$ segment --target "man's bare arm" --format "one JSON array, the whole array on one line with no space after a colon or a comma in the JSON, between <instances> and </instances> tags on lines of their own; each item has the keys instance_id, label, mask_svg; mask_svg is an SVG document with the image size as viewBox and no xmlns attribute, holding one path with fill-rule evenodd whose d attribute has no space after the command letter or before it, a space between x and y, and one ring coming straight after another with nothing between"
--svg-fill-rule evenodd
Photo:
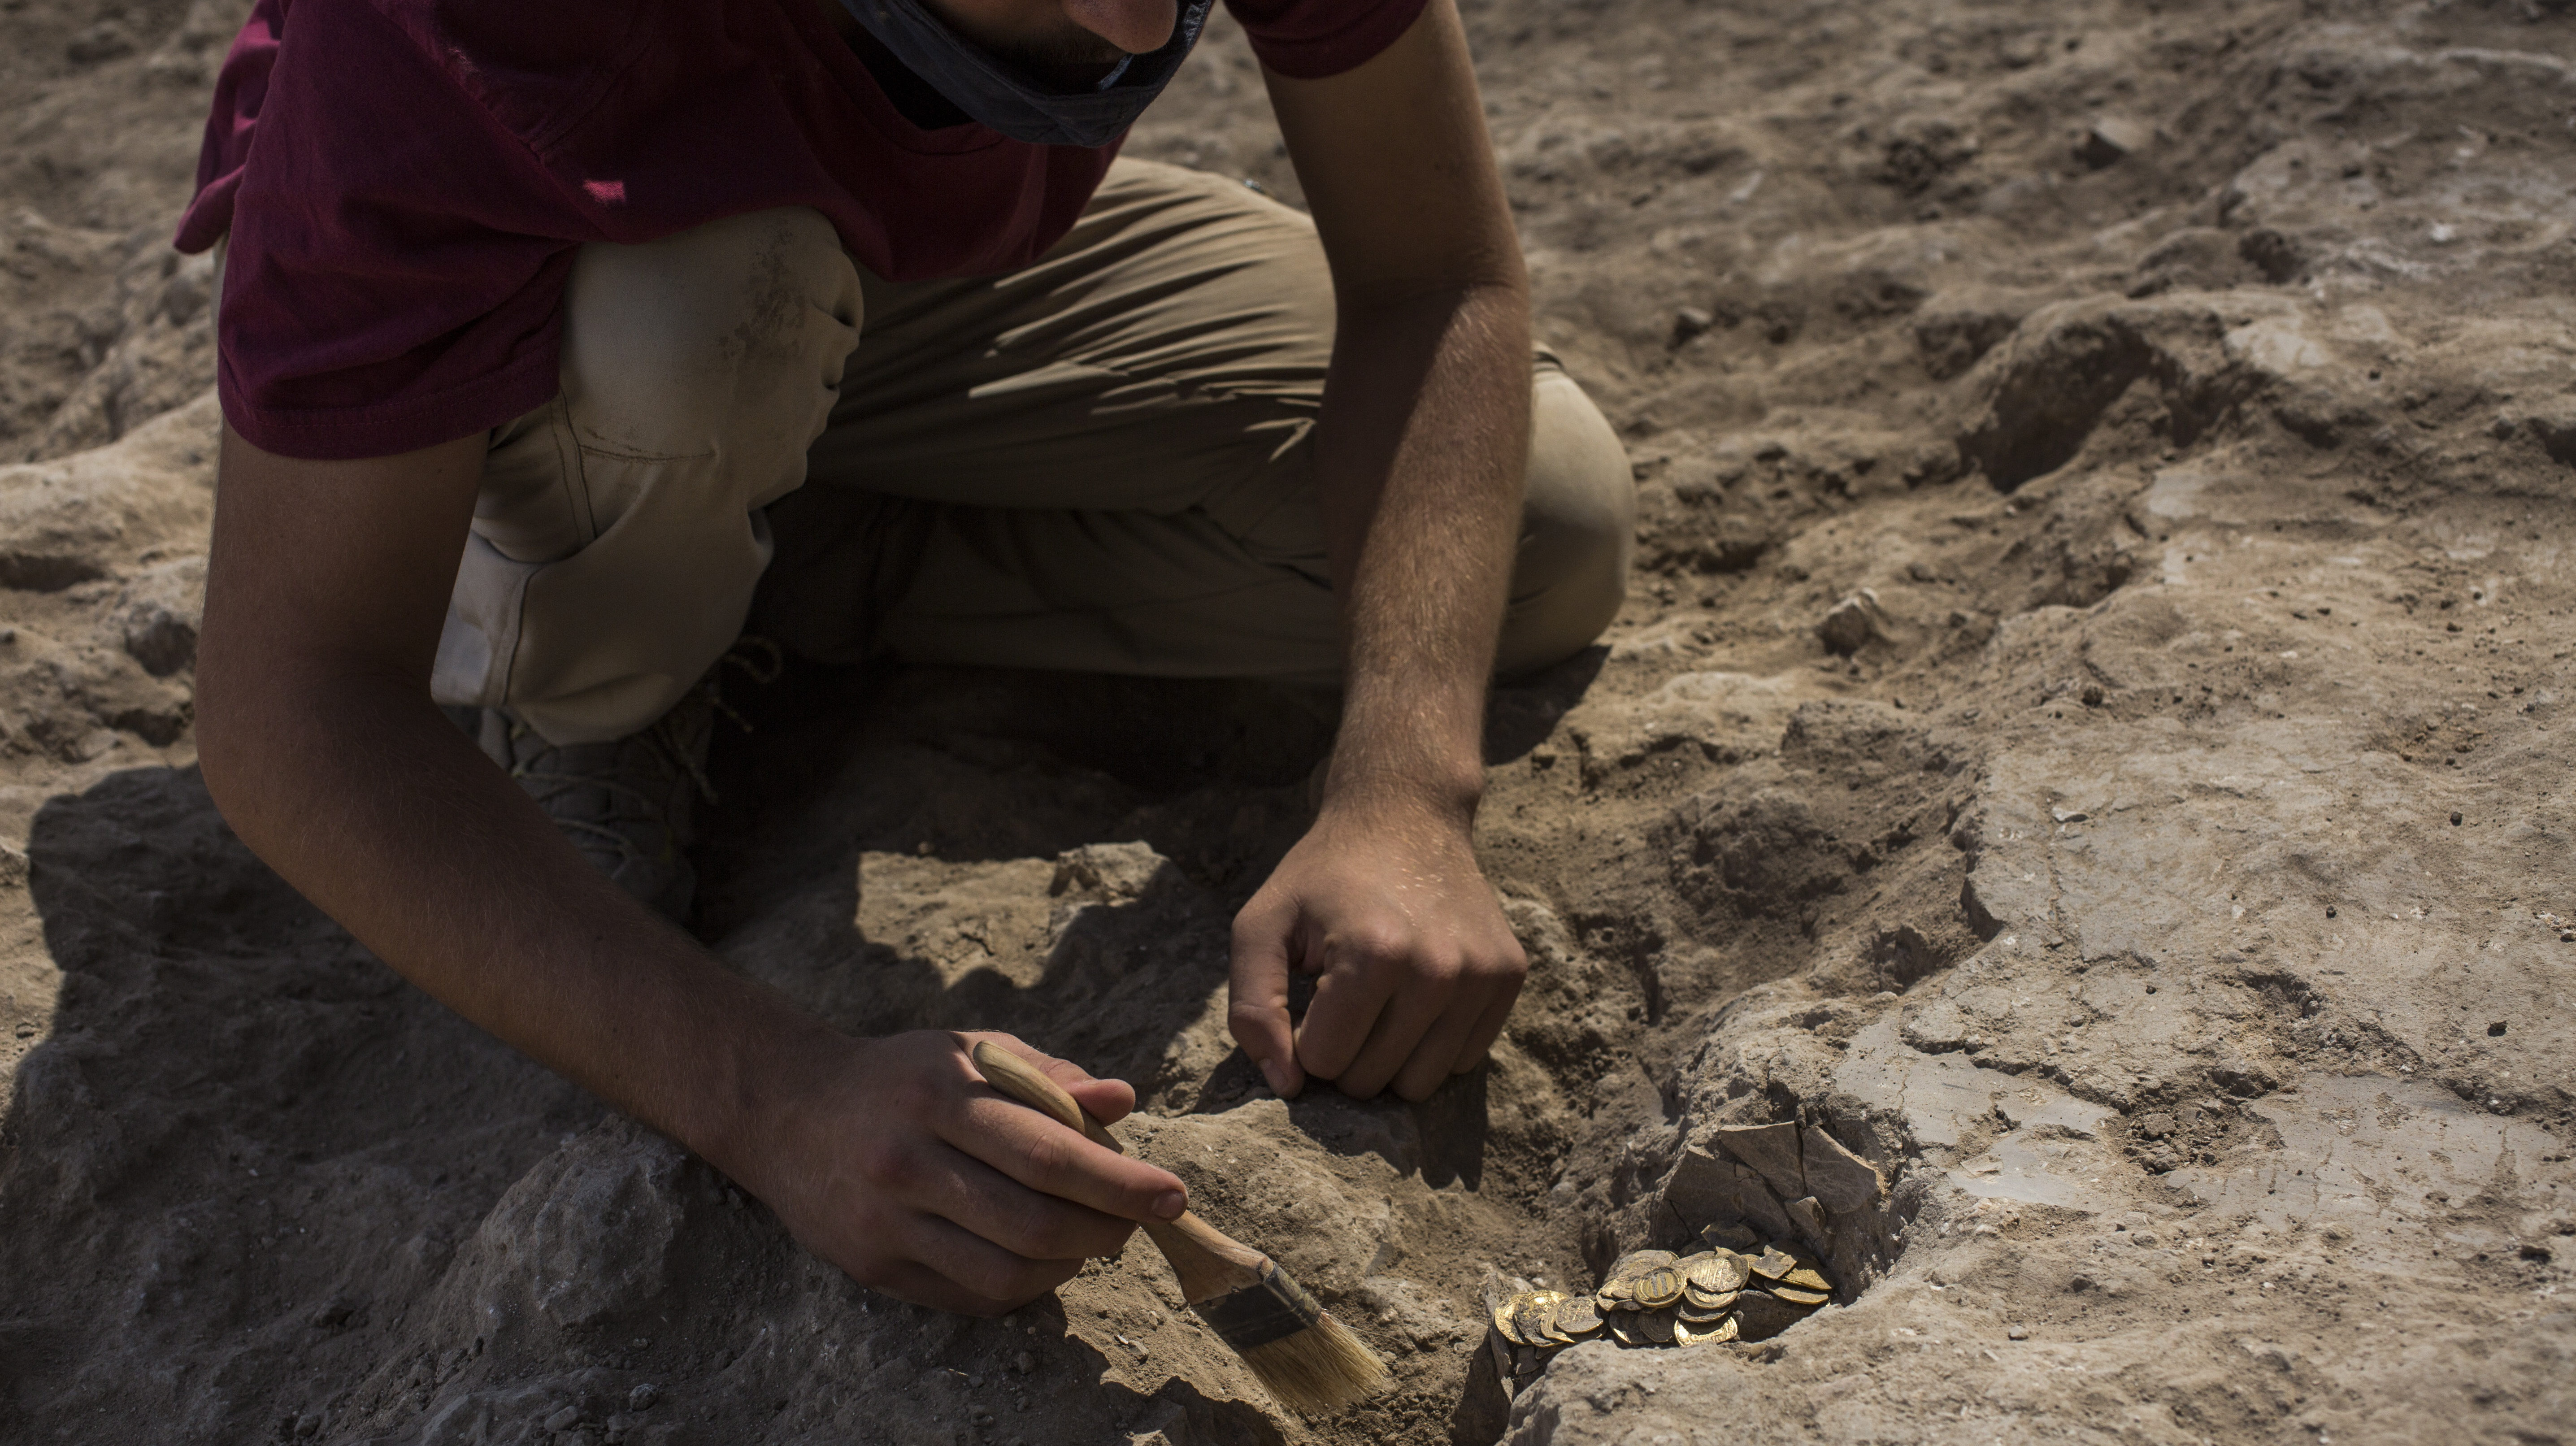
<instances>
[{"instance_id":1,"label":"man's bare arm","mask_svg":"<svg viewBox=\"0 0 2576 1446\"><path fill-rule=\"evenodd\" d=\"M1115 1251L1133 1220L1179 1213L1178 1179L1101 1149L984 1089L966 1056L969 1038L937 1032L861 1041L837 1033L718 963L590 868L532 803L429 702L427 682L484 455L480 436L396 458L323 464L268 455L226 428L198 680L198 739L205 780L235 831L285 878L415 984L512 1045L695 1149L773 1206L802 1241L864 1282L921 1302L986 1314L1008 1308L1069 1278L1083 1257ZM1042 1063L1104 1119L1125 1113L1132 1093L1006 1041Z\"/></svg>"},{"instance_id":2,"label":"man's bare arm","mask_svg":"<svg viewBox=\"0 0 2576 1446\"><path fill-rule=\"evenodd\" d=\"M1475 862L1469 836L1483 785L1480 726L1518 528L1529 429L1530 369L1527 286L1453 1L1435 0L1389 50L1345 75L1312 82L1269 75L1270 93L1334 272L1339 325L1317 445L1322 501L1348 641L1344 714L1318 820L1236 922L1232 1028L1278 1090L1293 1094L1310 1072L1364 1097L1389 1084L1414 1099L1482 1060L1514 1001L1527 964ZM1285 1006L1290 966L1322 974L1313 1005L1292 1041Z\"/></svg>"}]
</instances>

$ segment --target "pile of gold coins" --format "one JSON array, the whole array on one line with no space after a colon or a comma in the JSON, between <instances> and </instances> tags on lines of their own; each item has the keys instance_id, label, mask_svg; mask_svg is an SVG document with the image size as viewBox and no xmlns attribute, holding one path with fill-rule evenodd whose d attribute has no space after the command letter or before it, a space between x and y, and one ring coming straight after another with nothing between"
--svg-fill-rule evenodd
<instances>
[{"instance_id":1,"label":"pile of gold coins","mask_svg":"<svg viewBox=\"0 0 2576 1446\"><path fill-rule=\"evenodd\" d=\"M1522 1291L1494 1306L1493 1329L1508 1344L1544 1352L1603 1335L1627 1347L1688 1346L1769 1338L1831 1300L1833 1286L1812 1254L1776 1242L1752 1254L1717 1247L1685 1256L1662 1250L1632 1251L1613 1264L1597 1291L1587 1295L1548 1290Z\"/></svg>"}]
</instances>

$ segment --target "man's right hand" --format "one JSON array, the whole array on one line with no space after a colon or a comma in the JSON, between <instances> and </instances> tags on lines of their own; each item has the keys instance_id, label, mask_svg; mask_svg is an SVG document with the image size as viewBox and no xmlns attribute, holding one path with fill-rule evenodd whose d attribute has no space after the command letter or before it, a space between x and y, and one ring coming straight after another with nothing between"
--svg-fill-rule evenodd
<instances>
[{"instance_id":1,"label":"man's right hand","mask_svg":"<svg viewBox=\"0 0 2576 1446\"><path fill-rule=\"evenodd\" d=\"M484 448L480 435L403 456L342 463L268 455L226 427L197 679L198 741L203 778L236 833L280 874L413 983L509 1044L702 1154L771 1205L806 1246L871 1286L930 1305L989 1314L1009 1309L1071 1277L1084 1257L1118 1250L1133 1222L1180 1213L1178 1178L1102 1148L983 1085L961 1035L934 1032L860 1041L833 1031L777 993L730 970L585 863L534 803L431 704L427 682L472 512ZM1125 1115L1131 1092L996 1036L1046 1070L1102 1119Z\"/></svg>"},{"instance_id":2,"label":"man's right hand","mask_svg":"<svg viewBox=\"0 0 2576 1446\"><path fill-rule=\"evenodd\" d=\"M1138 1221L1175 1219L1187 1206L1186 1188L1176 1176L1101 1146L987 1087L970 1059L975 1042L988 1039L1037 1065L1104 1123L1130 1111L1134 1092L1118 1080L1098 1080L1007 1035L921 1031L884 1038L817 1040L806 1058L789 1065L785 1095L770 1097L747 1158L719 1162L775 1210L801 1244L867 1286L915 1303L976 1315L1001 1315L1075 1276L1086 1258L1116 1255Z\"/></svg>"}]
</instances>

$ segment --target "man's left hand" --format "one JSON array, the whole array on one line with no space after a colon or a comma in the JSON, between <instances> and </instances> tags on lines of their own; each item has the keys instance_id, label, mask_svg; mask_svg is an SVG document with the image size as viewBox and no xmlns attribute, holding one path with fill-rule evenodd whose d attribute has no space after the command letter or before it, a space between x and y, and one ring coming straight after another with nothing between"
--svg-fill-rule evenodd
<instances>
[{"instance_id":1,"label":"man's left hand","mask_svg":"<svg viewBox=\"0 0 2576 1446\"><path fill-rule=\"evenodd\" d=\"M1527 970L1527 960L1476 862L1465 822L1401 809L1330 805L1234 920L1230 1030L1278 1094L1293 1098L1310 1075L1331 1080L1348 1096L1369 1098L1391 1083L1402 1098L1421 1101L1448 1077L1477 1067L1504 1025ZM1322 976L1301 1026L1292 1030L1287 1004L1291 968Z\"/></svg>"}]
</instances>

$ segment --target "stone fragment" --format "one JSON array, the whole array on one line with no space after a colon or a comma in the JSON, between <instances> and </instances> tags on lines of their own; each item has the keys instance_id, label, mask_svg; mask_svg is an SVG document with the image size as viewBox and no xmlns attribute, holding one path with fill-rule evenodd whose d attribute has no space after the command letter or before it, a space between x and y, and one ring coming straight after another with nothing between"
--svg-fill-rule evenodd
<instances>
[{"instance_id":1,"label":"stone fragment","mask_svg":"<svg viewBox=\"0 0 2576 1446\"><path fill-rule=\"evenodd\" d=\"M2073 148L2075 158L2090 169L2100 169L2110 166L2143 149L2152 141L2152 132L2142 125L2123 119L2107 117L2096 121L2086 129Z\"/></svg>"},{"instance_id":2,"label":"stone fragment","mask_svg":"<svg viewBox=\"0 0 2576 1446\"><path fill-rule=\"evenodd\" d=\"M1890 630L1890 621L1873 589L1861 589L1838 602L1815 627L1819 639L1829 651L1848 657L1874 639L1886 636Z\"/></svg>"},{"instance_id":3,"label":"stone fragment","mask_svg":"<svg viewBox=\"0 0 2576 1446\"><path fill-rule=\"evenodd\" d=\"M1802 1133L1802 1173L1807 1190L1828 1211L1837 1215L1876 1206L1886 1186L1878 1171L1825 1132L1810 1125Z\"/></svg>"}]
</instances>

